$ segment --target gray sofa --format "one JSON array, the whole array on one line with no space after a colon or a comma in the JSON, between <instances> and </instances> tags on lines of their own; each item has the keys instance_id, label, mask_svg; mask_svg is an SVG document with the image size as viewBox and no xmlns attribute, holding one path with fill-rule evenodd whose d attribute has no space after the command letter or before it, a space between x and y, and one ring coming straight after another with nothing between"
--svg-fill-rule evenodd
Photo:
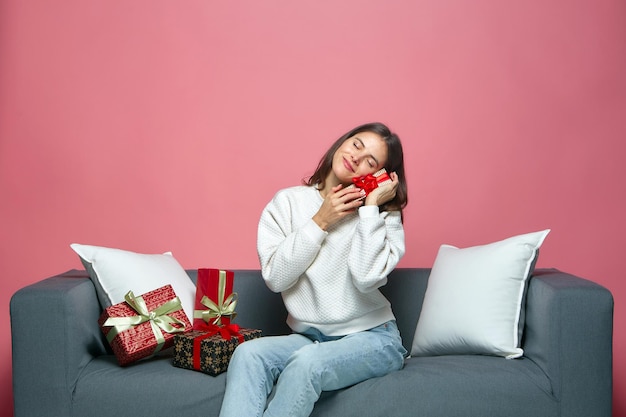
<instances>
[{"instance_id":1,"label":"gray sofa","mask_svg":"<svg viewBox=\"0 0 626 417\"><path fill-rule=\"evenodd\" d=\"M402 370L337 391L324 393L316 405L312 416L395 416L464 417L511 416L610 417L612 406L612 334L613 300L608 290L594 283L557 270L536 270L529 283L523 346L526 355L519 359L471 355L408 358ZM215 377L173 366L171 356L164 355L123 368L118 366L96 323L101 312L93 285L85 272L73 270L41 281L19 290L12 297L10 306L12 332L15 417L70 416L200 416L209 417L218 415L225 386L225 373ZM235 270L235 290L239 295L237 323L243 326L261 329L266 336L290 332L284 322L286 315L280 296L269 291L256 270ZM409 351L429 275L430 269L404 268L393 271L383 291L391 301L405 345ZM196 271L188 271L194 281Z\"/></svg>"}]
</instances>

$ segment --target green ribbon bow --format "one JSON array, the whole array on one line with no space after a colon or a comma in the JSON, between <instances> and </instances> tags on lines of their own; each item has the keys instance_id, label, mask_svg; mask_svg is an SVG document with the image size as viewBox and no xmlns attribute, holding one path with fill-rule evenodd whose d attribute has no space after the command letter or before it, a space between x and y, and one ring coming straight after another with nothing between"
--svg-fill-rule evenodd
<instances>
[{"instance_id":1,"label":"green ribbon bow","mask_svg":"<svg viewBox=\"0 0 626 417\"><path fill-rule=\"evenodd\" d=\"M167 315L183 308L182 307L180 300L177 296L153 310L149 311L143 297L139 296L135 297L131 290L125 296L126 302L139 314L135 316L125 317L110 317L104 322L103 326L113 327L107 335L107 339L110 343L118 334L142 323L146 322L150 322L151 328L157 341L157 346L154 353L159 352L165 342L163 331L170 333L184 332L185 325L182 321ZM172 324L177 324L182 327L176 327Z\"/></svg>"},{"instance_id":2,"label":"green ribbon bow","mask_svg":"<svg viewBox=\"0 0 626 417\"><path fill-rule=\"evenodd\" d=\"M231 293L228 297L224 298L226 289L226 272L221 270L219 271L218 292L218 302L217 304L205 295L200 301L202 305L206 306L209 310L194 310L194 319L198 318L209 324L222 325L222 316L228 316L231 320L237 316L235 310L237 302L237 293Z\"/></svg>"}]
</instances>

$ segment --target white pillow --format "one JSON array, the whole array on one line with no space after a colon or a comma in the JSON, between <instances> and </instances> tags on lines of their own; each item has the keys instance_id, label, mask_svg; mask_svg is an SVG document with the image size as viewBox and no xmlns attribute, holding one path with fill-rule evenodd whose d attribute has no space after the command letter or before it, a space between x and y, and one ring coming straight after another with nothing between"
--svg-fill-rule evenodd
<instances>
[{"instance_id":1,"label":"white pillow","mask_svg":"<svg viewBox=\"0 0 626 417\"><path fill-rule=\"evenodd\" d=\"M180 298L182 306L189 319L193 321L193 312L195 300L195 285L186 272L169 251L163 254L141 254L123 250L103 247L75 244L69 246L77 253L94 284L98 298L102 307L105 308L124 301L125 294L131 289L135 295L140 295L171 283L176 295Z\"/></svg>"},{"instance_id":2,"label":"white pillow","mask_svg":"<svg viewBox=\"0 0 626 417\"><path fill-rule=\"evenodd\" d=\"M550 230L516 236L494 243L461 249L448 245L441 245L432 269L413 341L411 355L418 356L457 354L483 354L501 356L511 359L523 356L523 351L520 346L524 315L525 294L527 281L533 270L540 247Z\"/></svg>"}]
</instances>

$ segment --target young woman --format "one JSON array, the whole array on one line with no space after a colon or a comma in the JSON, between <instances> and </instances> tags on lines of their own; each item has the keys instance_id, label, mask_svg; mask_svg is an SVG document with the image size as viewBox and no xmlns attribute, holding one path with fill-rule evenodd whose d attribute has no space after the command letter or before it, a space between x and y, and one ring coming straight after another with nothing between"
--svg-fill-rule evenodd
<instances>
[{"instance_id":1,"label":"young woman","mask_svg":"<svg viewBox=\"0 0 626 417\"><path fill-rule=\"evenodd\" d=\"M228 367L226 390L220 416L274 416L309 416L322 391L337 390L402 368L406 354L388 300L378 291L405 252L402 210L408 201L400 139L381 123L371 123L357 127L343 135L331 146L306 184L279 191L264 209L259 223L257 246L263 277L270 290L281 293L288 312L287 322L294 333L287 336L263 337L238 345ZM354 178L374 173L382 168L386 169L392 181L373 190L364 198L364 192L357 188L346 188Z\"/></svg>"}]
</instances>

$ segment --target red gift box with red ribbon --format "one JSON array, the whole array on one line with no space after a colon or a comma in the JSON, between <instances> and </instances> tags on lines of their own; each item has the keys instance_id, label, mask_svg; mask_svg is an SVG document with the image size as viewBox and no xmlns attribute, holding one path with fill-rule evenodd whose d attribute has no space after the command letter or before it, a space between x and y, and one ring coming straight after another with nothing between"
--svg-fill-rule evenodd
<instances>
[{"instance_id":1,"label":"red gift box with red ribbon","mask_svg":"<svg viewBox=\"0 0 626 417\"><path fill-rule=\"evenodd\" d=\"M380 186L387 184L392 182L391 178L384 168L372 174L369 174L365 176L360 177L356 177L352 179L352 184L351 184L345 188L358 188L364 191L366 196L372 191Z\"/></svg>"},{"instance_id":2,"label":"red gift box with red ribbon","mask_svg":"<svg viewBox=\"0 0 626 417\"><path fill-rule=\"evenodd\" d=\"M135 296L131 290L125 295L125 301L106 308L101 315L98 321L100 328L107 339L120 365L125 366L144 358L150 357L159 352L172 346L174 342L174 334L191 330L191 324L182 307L180 300L176 295L171 285L167 285L139 296Z\"/></svg>"}]
</instances>

